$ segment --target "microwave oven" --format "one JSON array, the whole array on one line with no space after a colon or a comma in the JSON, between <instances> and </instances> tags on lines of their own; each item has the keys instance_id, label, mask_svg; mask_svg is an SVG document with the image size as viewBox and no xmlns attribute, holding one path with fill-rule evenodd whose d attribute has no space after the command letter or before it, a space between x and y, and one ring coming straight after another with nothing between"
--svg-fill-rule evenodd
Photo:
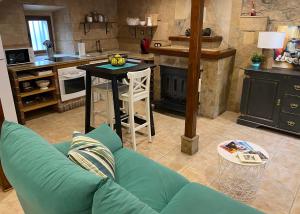
<instances>
[{"instance_id":1,"label":"microwave oven","mask_svg":"<svg viewBox=\"0 0 300 214\"><path fill-rule=\"evenodd\" d=\"M20 48L16 49L5 49L5 53L6 61L8 66L22 64L30 63L34 63L34 53L32 48Z\"/></svg>"}]
</instances>

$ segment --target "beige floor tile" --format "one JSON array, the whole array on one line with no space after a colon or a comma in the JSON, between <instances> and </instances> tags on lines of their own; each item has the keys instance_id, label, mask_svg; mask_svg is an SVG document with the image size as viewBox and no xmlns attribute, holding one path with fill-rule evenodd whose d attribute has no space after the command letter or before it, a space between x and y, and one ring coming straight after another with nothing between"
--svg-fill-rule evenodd
<instances>
[{"instance_id":1,"label":"beige floor tile","mask_svg":"<svg viewBox=\"0 0 300 214\"><path fill-rule=\"evenodd\" d=\"M297 195L293 203L293 205L291 209L290 214L299 214L300 212L300 185L298 188Z\"/></svg>"}]
</instances>

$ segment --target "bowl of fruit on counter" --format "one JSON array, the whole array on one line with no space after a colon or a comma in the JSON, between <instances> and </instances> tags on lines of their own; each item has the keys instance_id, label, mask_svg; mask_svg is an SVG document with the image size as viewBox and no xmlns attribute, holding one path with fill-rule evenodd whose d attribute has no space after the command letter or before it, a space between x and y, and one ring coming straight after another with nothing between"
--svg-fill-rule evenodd
<instances>
[{"instance_id":1,"label":"bowl of fruit on counter","mask_svg":"<svg viewBox=\"0 0 300 214\"><path fill-rule=\"evenodd\" d=\"M127 56L125 55L118 54L114 54L114 55L109 56L109 62L110 62L112 66L121 66L125 65L127 60Z\"/></svg>"}]
</instances>

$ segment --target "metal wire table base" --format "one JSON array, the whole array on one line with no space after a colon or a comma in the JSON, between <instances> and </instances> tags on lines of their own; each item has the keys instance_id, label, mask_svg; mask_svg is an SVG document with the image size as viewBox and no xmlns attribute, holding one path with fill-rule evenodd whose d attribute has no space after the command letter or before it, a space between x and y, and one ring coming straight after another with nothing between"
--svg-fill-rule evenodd
<instances>
[{"instance_id":1,"label":"metal wire table base","mask_svg":"<svg viewBox=\"0 0 300 214\"><path fill-rule=\"evenodd\" d=\"M244 202L253 200L260 185L262 175L266 166L266 163L258 165L242 165L228 161L219 155L219 171L218 182L219 190L225 194L233 198Z\"/></svg>"}]
</instances>

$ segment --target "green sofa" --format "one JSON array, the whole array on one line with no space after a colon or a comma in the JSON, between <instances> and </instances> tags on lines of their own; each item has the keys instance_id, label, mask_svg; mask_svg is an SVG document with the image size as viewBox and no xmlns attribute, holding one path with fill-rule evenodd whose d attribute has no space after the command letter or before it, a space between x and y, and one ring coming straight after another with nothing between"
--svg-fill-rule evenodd
<instances>
[{"instance_id":1,"label":"green sofa","mask_svg":"<svg viewBox=\"0 0 300 214\"><path fill-rule=\"evenodd\" d=\"M237 213L248 214L260 213L259 211L233 200L226 196L202 185L190 182L185 178L169 169L137 153L122 147L120 139L108 126L103 125L86 135L98 140L108 146L115 156L116 166L116 180L103 179L83 169L72 162L66 157L70 143L62 143L53 146L29 129L20 125L8 122L4 122L1 130L0 151L1 162L6 176L16 191L20 202L26 214L135 214L139 213L144 214L160 213L165 214L197 214L201 213L208 214L233 214Z\"/></svg>"}]
</instances>

